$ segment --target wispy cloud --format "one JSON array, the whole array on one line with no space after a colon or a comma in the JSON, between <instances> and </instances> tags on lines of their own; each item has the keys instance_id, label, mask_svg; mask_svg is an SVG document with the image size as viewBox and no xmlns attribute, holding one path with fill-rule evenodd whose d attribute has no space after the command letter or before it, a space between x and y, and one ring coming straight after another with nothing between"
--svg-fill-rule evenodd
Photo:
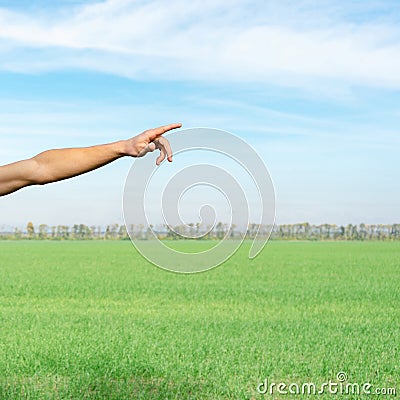
<instances>
[{"instance_id":1,"label":"wispy cloud","mask_svg":"<svg viewBox=\"0 0 400 400\"><path fill-rule=\"evenodd\" d=\"M77 68L106 72L137 79L146 79L232 81L270 83L286 86L317 87L327 81L335 83L400 88L400 28L390 21L390 7L383 8L387 14L378 13L374 2L367 2L356 10L335 6L327 1L324 8L312 1L283 2L278 7L276 2L252 2L245 0L224 1L194 0L190 2L179 0L164 1L110 0L104 2L82 5L56 12L34 14L0 8L0 69L23 72L33 72ZM362 11L369 14L368 20L349 18L354 14L363 16Z\"/></svg>"}]
</instances>

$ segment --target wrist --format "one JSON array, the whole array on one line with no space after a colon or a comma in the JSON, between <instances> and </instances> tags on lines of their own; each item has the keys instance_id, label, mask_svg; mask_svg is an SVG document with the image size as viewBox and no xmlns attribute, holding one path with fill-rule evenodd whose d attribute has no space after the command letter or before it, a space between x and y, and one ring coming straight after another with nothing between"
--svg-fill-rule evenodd
<instances>
[{"instance_id":1,"label":"wrist","mask_svg":"<svg viewBox=\"0 0 400 400\"><path fill-rule=\"evenodd\" d=\"M119 157L123 157L129 155L128 152L128 145L127 140L121 140L114 143L113 144L113 149L117 156Z\"/></svg>"}]
</instances>

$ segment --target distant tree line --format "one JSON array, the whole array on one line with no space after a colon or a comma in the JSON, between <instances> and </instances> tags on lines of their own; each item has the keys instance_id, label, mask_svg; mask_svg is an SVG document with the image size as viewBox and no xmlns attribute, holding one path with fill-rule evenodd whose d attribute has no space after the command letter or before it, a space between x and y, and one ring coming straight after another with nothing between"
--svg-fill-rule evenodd
<instances>
[{"instance_id":1,"label":"distant tree line","mask_svg":"<svg viewBox=\"0 0 400 400\"><path fill-rule=\"evenodd\" d=\"M342 225L328 224L314 225L307 223L299 223L295 224L274 225L270 239L285 240L374 240L388 241L400 240L400 224L354 224ZM50 226L42 224L36 226L30 221L25 229L11 228L0 228L0 239L7 240L129 240L129 235L125 225L113 224L103 227L94 225L90 226L83 224ZM200 240L219 240L225 237L232 239L238 239L244 236L251 239L259 232L261 236L267 236L270 230L268 226L250 224L245 232L234 225L230 226L219 221L214 227L202 227L199 223L170 227L166 225L151 226L146 228L141 224L128 226L129 234L134 237L141 240L152 240L156 237L162 240L173 240L196 237Z\"/></svg>"}]
</instances>

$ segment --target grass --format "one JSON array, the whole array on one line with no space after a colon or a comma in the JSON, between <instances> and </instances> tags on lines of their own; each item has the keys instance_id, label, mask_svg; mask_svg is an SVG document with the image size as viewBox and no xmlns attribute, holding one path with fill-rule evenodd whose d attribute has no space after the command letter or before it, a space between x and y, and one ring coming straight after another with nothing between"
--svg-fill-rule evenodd
<instances>
[{"instance_id":1,"label":"grass","mask_svg":"<svg viewBox=\"0 0 400 400\"><path fill-rule=\"evenodd\" d=\"M400 393L399 339L400 335L400 243L354 242L338 243L316 242L270 242L262 255L253 260L247 260L248 242L224 265L205 273L189 275L169 273L152 266L137 253L129 242L41 242L0 242L0 399L258 399L272 397L257 393L256 386L266 378L271 382L299 383L308 382L322 383L335 378L339 371L347 372L349 382L369 382L376 387L396 387ZM357 399L364 396L337 395L333 398ZM277 395L273 398L303 398L304 396ZM330 393L316 398L332 398ZM186 241L182 247L194 245Z\"/></svg>"}]
</instances>

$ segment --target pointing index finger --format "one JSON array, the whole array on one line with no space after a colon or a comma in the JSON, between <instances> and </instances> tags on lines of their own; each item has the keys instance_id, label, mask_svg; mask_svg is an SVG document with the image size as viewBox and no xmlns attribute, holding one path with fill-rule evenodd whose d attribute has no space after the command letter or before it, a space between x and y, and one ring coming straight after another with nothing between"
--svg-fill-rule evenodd
<instances>
[{"instance_id":1,"label":"pointing index finger","mask_svg":"<svg viewBox=\"0 0 400 400\"><path fill-rule=\"evenodd\" d=\"M148 131L150 141L152 141L156 139L165 133L173 129L179 128L183 125L180 123L173 123L171 124L166 125L156 128L152 129Z\"/></svg>"}]
</instances>

